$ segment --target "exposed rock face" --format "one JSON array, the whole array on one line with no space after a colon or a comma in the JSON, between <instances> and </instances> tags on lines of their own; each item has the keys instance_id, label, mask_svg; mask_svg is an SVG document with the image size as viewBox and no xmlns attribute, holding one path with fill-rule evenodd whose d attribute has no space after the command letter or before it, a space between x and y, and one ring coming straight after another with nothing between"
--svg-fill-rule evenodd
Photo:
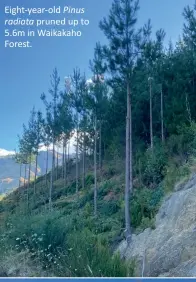
<instances>
[{"instance_id":1,"label":"exposed rock face","mask_svg":"<svg viewBox=\"0 0 196 282\"><path fill-rule=\"evenodd\" d=\"M126 246L126 242L124 241L120 244L119 249L121 255L128 259L136 259L136 271L135 275L139 277L142 276L151 277L162 276L167 277L174 276L183 277L196 276L196 174L193 174L187 183L185 184L176 185L174 193L167 197L165 199L156 217L156 230L147 229L142 233L138 235L133 235L132 242L129 247Z\"/></svg>"}]
</instances>

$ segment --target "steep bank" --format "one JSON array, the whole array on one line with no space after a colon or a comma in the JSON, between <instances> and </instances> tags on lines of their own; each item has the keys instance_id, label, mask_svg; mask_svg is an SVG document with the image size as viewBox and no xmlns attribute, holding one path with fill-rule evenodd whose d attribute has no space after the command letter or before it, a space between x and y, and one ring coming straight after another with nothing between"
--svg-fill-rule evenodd
<instances>
[{"instance_id":1,"label":"steep bank","mask_svg":"<svg viewBox=\"0 0 196 282\"><path fill-rule=\"evenodd\" d=\"M135 274L137 276L145 276L150 277L159 276L172 277L170 276L183 277L196 276L196 174L194 173L186 183L182 183L175 186L175 192L167 196L163 202L156 217L155 226L155 231L149 228L138 235L133 235L132 244L127 249L125 241L120 244L119 249L121 255L127 259L135 259L136 263Z\"/></svg>"}]
</instances>

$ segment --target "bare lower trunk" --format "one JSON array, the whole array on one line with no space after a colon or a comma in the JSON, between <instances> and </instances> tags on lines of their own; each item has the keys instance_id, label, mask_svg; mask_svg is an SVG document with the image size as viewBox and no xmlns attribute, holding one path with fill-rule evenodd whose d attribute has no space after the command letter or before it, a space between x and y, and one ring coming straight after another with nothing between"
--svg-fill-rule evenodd
<instances>
[{"instance_id":1,"label":"bare lower trunk","mask_svg":"<svg viewBox=\"0 0 196 282\"><path fill-rule=\"evenodd\" d=\"M36 186L37 174L38 160L38 156L36 153L36 164L35 171L34 184L34 195L36 192Z\"/></svg>"},{"instance_id":2,"label":"bare lower trunk","mask_svg":"<svg viewBox=\"0 0 196 282\"><path fill-rule=\"evenodd\" d=\"M99 146L99 170L100 176L101 178L102 170L102 125L100 121L100 131Z\"/></svg>"},{"instance_id":3,"label":"bare lower trunk","mask_svg":"<svg viewBox=\"0 0 196 282\"><path fill-rule=\"evenodd\" d=\"M19 189L21 186L21 179L22 167L22 163L20 163L20 170L19 183Z\"/></svg>"},{"instance_id":4,"label":"bare lower trunk","mask_svg":"<svg viewBox=\"0 0 196 282\"><path fill-rule=\"evenodd\" d=\"M27 164L25 162L25 169L24 182L24 187L26 184L26 172Z\"/></svg>"},{"instance_id":5,"label":"bare lower trunk","mask_svg":"<svg viewBox=\"0 0 196 282\"><path fill-rule=\"evenodd\" d=\"M132 138L130 130L131 130L131 122L130 118L131 118L130 91L129 81L127 79L127 108L126 127L126 164L125 187L125 234L127 242L128 243L130 242L131 238L130 216L130 191L132 188L132 177L130 177L130 172L132 172L132 166L131 168L132 162L132 156L130 146L132 142L131 142L130 138Z\"/></svg>"},{"instance_id":6,"label":"bare lower trunk","mask_svg":"<svg viewBox=\"0 0 196 282\"><path fill-rule=\"evenodd\" d=\"M55 143L54 145L54 149L53 150L54 152L53 156L54 160L53 167L54 165L53 178L53 182L55 178L55 173L56 161L55 150L56 152L55 147Z\"/></svg>"},{"instance_id":7,"label":"bare lower trunk","mask_svg":"<svg viewBox=\"0 0 196 282\"><path fill-rule=\"evenodd\" d=\"M67 152L68 150L67 155L67 172L69 175L69 162L70 158L69 154L70 148L70 142L68 142L68 145Z\"/></svg>"},{"instance_id":8,"label":"bare lower trunk","mask_svg":"<svg viewBox=\"0 0 196 282\"><path fill-rule=\"evenodd\" d=\"M163 93L162 84L161 87L161 131L162 143L164 143L164 138L165 140L164 135L164 125L163 110Z\"/></svg>"},{"instance_id":9,"label":"bare lower trunk","mask_svg":"<svg viewBox=\"0 0 196 282\"><path fill-rule=\"evenodd\" d=\"M190 104L188 99L188 95L186 92L185 96L186 94L186 107L188 115L189 122L191 123L192 121L190 108Z\"/></svg>"},{"instance_id":10,"label":"bare lower trunk","mask_svg":"<svg viewBox=\"0 0 196 282\"><path fill-rule=\"evenodd\" d=\"M82 187L84 190L85 186L85 157L86 153L85 155L86 148L85 143L85 133L84 133L83 148L83 165L82 180Z\"/></svg>"},{"instance_id":11,"label":"bare lower trunk","mask_svg":"<svg viewBox=\"0 0 196 282\"><path fill-rule=\"evenodd\" d=\"M78 195L78 178L79 174L78 167L78 144L79 146L78 141L78 130L77 128L76 139L77 139L76 142L76 192Z\"/></svg>"},{"instance_id":12,"label":"bare lower trunk","mask_svg":"<svg viewBox=\"0 0 196 282\"><path fill-rule=\"evenodd\" d=\"M139 165L138 163L139 169L139 179L140 187L142 187L142 178L141 165L141 161L139 157Z\"/></svg>"},{"instance_id":13,"label":"bare lower trunk","mask_svg":"<svg viewBox=\"0 0 196 282\"><path fill-rule=\"evenodd\" d=\"M50 182L49 197L49 209L51 212L52 208L52 198L53 182L53 177L55 166L55 155L54 157L55 151L55 145L53 140L53 144L52 159L52 166L50 174Z\"/></svg>"},{"instance_id":14,"label":"bare lower trunk","mask_svg":"<svg viewBox=\"0 0 196 282\"><path fill-rule=\"evenodd\" d=\"M97 217L97 118L95 115L95 129L94 146L94 216Z\"/></svg>"},{"instance_id":15,"label":"bare lower trunk","mask_svg":"<svg viewBox=\"0 0 196 282\"><path fill-rule=\"evenodd\" d=\"M65 139L65 155L64 170L64 184L66 188L67 182L67 142Z\"/></svg>"},{"instance_id":16,"label":"bare lower trunk","mask_svg":"<svg viewBox=\"0 0 196 282\"><path fill-rule=\"evenodd\" d=\"M64 179L64 170L65 156L65 151L64 140L63 143L63 150L62 163L62 179Z\"/></svg>"},{"instance_id":17,"label":"bare lower trunk","mask_svg":"<svg viewBox=\"0 0 196 282\"><path fill-rule=\"evenodd\" d=\"M106 150L106 146L104 141L103 143L103 159L105 158Z\"/></svg>"},{"instance_id":18,"label":"bare lower trunk","mask_svg":"<svg viewBox=\"0 0 196 282\"><path fill-rule=\"evenodd\" d=\"M48 167L48 158L49 150L47 146L47 151L46 162L46 166L45 179L45 183L47 187L47 181Z\"/></svg>"},{"instance_id":19,"label":"bare lower trunk","mask_svg":"<svg viewBox=\"0 0 196 282\"><path fill-rule=\"evenodd\" d=\"M151 148L153 151L153 133L152 118L152 82L150 77L150 138Z\"/></svg>"},{"instance_id":20,"label":"bare lower trunk","mask_svg":"<svg viewBox=\"0 0 196 282\"><path fill-rule=\"evenodd\" d=\"M56 180L58 180L58 161L59 157L58 153L58 149L57 147L57 151L56 164Z\"/></svg>"},{"instance_id":21,"label":"bare lower trunk","mask_svg":"<svg viewBox=\"0 0 196 282\"><path fill-rule=\"evenodd\" d=\"M130 105L129 103L130 111L130 126L129 124L130 128L130 155L129 153L130 161L130 169L129 167L130 171L130 194L132 197L133 187L133 156L132 141L133 137L132 139L132 110L131 95L130 87L129 85ZM131 223L131 218L130 220L130 225Z\"/></svg>"},{"instance_id":22,"label":"bare lower trunk","mask_svg":"<svg viewBox=\"0 0 196 282\"><path fill-rule=\"evenodd\" d=\"M27 211L29 211L29 192L30 180L31 166L31 156L30 154L29 167L29 173L28 178L27 193Z\"/></svg>"},{"instance_id":23,"label":"bare lower trunk","mask_svg":"<svg viewBox=\"0 0 196 282\"><path fill-rule=\"evenodd\" d=\"M31 155L30 157L29 168L28 181L28 188L30 186L30 182L31 168Z\"/></svg>"}]
</instances>

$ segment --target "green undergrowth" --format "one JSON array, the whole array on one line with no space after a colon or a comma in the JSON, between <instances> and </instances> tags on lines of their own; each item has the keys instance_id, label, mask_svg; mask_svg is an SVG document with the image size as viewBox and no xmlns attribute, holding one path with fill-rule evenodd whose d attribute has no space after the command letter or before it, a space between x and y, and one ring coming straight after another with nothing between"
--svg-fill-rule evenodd
<instances>
[{"instance_id":1,"label":"green undergrowth","mask_svg":"<svg viewBox=\"0 0 196 282\"><path fill-rule=\"evenodd\" d=\"M46 186L45 177L39 178L36 183L36 188L35 193L33 182L28 189L29 206L27 204L27 188L22 187L0 200L0 258L8 256L11 251L18 253L28 252L30 260L37 263L47 275L74 277L126 277L134 275L134 261L126 262L120 258L119 254L114 252L119 244L124 238L124 175L118 167L110 165L103 168L102 178L99 178L98 187L98 218L93 217L93 199L94 195L93 188L94 180L92 171L87 174L85 180L85 188L82 190L82 180L79 181L79 191L77 196L75 192L76 181L70 182L66 186L64 180L60 178L54 182L53 193L53 202L52 211L49 212L48 205L49 182ZM155 228L155 217L165 195L173 190L174 185L178 180L186 179L190 173L190 167L195 167L194 160L180 167L173 162L162 163L161 156L159 151L160 159L154 163L154 159L148 159L148 179L144 173L141 186L135 184L130 205L132 227L135 233L139 233L148 227ZM155 176L152 188L143 184L150 179L152 172ZM162 176L164 170L165 176Z\"/></svg>"}]
</instances>

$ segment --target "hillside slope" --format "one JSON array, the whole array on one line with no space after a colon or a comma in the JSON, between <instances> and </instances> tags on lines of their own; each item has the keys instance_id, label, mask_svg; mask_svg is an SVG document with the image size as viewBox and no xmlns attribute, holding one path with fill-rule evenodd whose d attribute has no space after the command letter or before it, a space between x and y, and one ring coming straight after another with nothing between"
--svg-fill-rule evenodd
<instances>
[{"instance_id":1,"label":"hillside slope","mask_svg":"<svg viewBox=\"0 0 196 282\"><path fill-rule=\"evenodd\" d=\"M94 180L92 171L88 172L85 179L85 189L82 189L82 181L80 178L78 195L75 193L76 189L76 183L68 178L69 182L67 186L61 176L61 167L57 174L59 178L54 182L52 195L53 201L53 209L50 213L48 208L49 188L49 183L50 175L48 175L48 184L45 183L45 176L39 178L36 183L36 192L33 183L28 187L22 187L16 190L4 198L0 202L0 261L4 262L0 272L10 276L22 276L29 272L24 271L24 265L18 262L22 260L17 257L21 253L25 255L25 261L29 261L29 265L41 265L41 270L30 271L32 276L43 276L43 271L45 276L66 276L70 277L95 276L115 277L122 276L132 276L133 269L131 265L121 261L119 256L115 256L111 259L112 252L117 245L123 238L122 230L124 222L123 217L123 211L124 175L122 174L123 166L118 163L114 166L107 166L107 168L103 168L102 181L99 177L98 192L98 205L99 215L97 219L93 217L93 186ZM10 270L10 264L14 265L13 270ZM27 197L29 201L27 205Z\"/></svg>"},{"instance_id":2,"label":"hillside slope","mask_svg":"<svg viewBox=\"0 0 196 282\"><path fill-rule=\"evenodd\" d=\"M29 204L27 206L27 187L21 187L0 201L0 255L1 275L14 276L56 276L79 277L88 276L115 277L144 276L195 276L196 239L195 235L196 219L196 173L192 174L191 178L175 186L175 191L169 194L164 193L164 183L155 189L135 188L131 204L131 215L134 234L132 243L128 249L124 241L124 160L118 162L104 165L101 178L98 174L98 218L93 217L93 171L88 171L85 180L85 189L82 189L82 179L80 179L78 196L75 192L75 181L70 181L67 186L61 177L54 182L53 193L53 210L49 213L48 206L49 183L45 184L45 177L41 177L37 180L35 192L33 182L28 191ZM116 254L115 250L120 251L121 258ZM37 270L36 265L40 265Z\"/></svg>"},{"instance_id":3,"label":"hillside slope","mask_svg":"<svg viewBox=\"0 0 196 282\"><path fill-rule=\"evenodd\" d=\"M8 155L9 156L0 156L0 195L14 189L18 187L19 183L20 169L20 164L16 163L12 156ZM38 176L43 175L45 172L46 167L45 169L46 154L48 154L44 151L40 151L38 157L38 170L37 172ZM24 181L25 175L25 165L22 165L21 174L21 186ZM52 152L49 152L48 159L48 169L52 168L51 167L52 161ZM33 177L35 172L35 163L32 163L31 168L31 177ZM26 166L26 181L28 177L28 166ZM62 158L60 154L59 155L59 164L61 164Z\"/></svg>"}]
</instances>

